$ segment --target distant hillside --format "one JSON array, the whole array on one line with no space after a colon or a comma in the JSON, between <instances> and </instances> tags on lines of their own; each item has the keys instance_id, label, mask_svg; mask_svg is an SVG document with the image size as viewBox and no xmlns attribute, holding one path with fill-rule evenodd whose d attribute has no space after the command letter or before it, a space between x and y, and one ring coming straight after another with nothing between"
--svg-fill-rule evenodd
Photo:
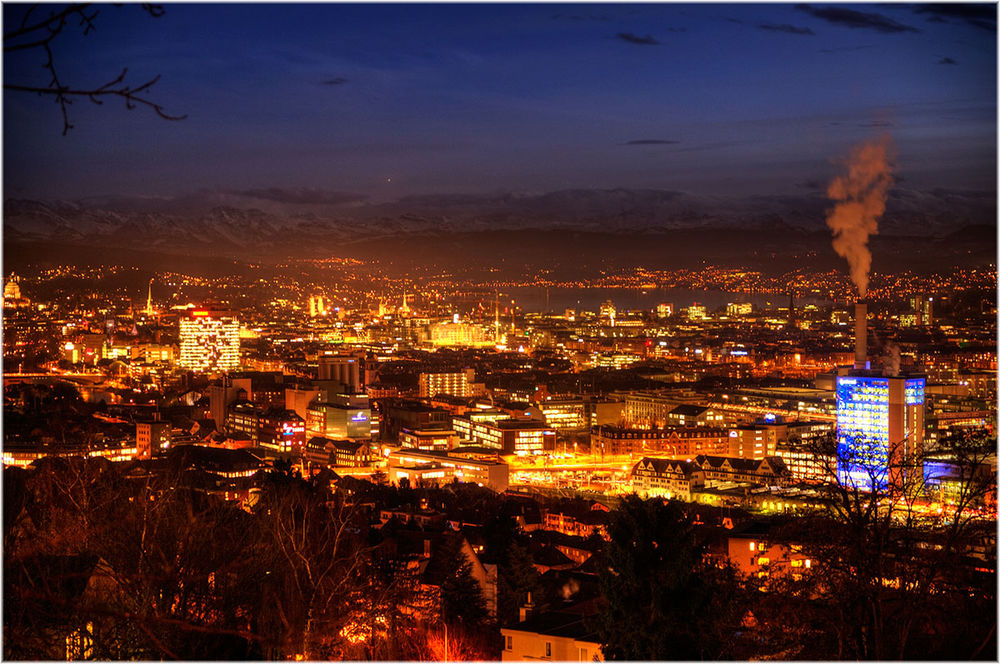
<instances>
[{"instance_id":1,"label":"distant hillside","mask_svg":"<svg viewBox=\"0 0 1000 664\"><path fill-rule=\"evenodd\" d=\"M204 192L178 199L96 198L81 202L44 202L9 198L4 204L4 255L9 270L25 263L83 261L222 267L207 259L274 261L289 257L348 256L390 262L401 268L415 264L549 267L569 275L625 265L692 268L707 263L781 271L805 265L818 269L839 268L843 261L833 253L824 220L827 200L817 192L796 197L712 198L671 191L614 189L610 190L569 190L542 194L444 195L410 197L387 203L367 203L347 197L327 197L323 204L301 203L300 198L272 196L280 201L241 198L230 193ZM895 189L878 235L871 238L875 270L934 270L996 260L996 200L981 192L935 191L927 194Z\"/></svg>"}]
</instances>

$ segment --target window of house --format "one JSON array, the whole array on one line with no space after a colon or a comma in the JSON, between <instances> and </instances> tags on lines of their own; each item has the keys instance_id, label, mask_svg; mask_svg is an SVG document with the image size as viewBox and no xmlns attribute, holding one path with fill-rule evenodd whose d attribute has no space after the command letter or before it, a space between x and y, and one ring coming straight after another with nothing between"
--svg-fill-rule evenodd
<instances>
[{"instance_id":1,"label":"window of house","mask_svg":"<svg viewBox=\"0 0 1000 664\"><path fill-rule=\"evenodd\" d=\"M506 646L505 646L507 650L512 650L512 636L507 634L506 639Z\"/></svg>"},{"instance_id":2,"label":"window of house","mask_svg":"<svg viewBox=\"0 0 1000 664\"><path fill-rule=\"evenodd\" d=\"M588 654L588 650L585 648L580 648L579 651L579 660L577 661L589 661Z\"/></svg>"},{"instance_id":3,"label":"window of house","mask_svg":"<svg viewBox=\"0 0 1000 664\"><path fill-rule=\"evenodd\" d=\"M545 657L550 658L551 656L551 642L545 642Z\"/></svg>"}]
</instances>

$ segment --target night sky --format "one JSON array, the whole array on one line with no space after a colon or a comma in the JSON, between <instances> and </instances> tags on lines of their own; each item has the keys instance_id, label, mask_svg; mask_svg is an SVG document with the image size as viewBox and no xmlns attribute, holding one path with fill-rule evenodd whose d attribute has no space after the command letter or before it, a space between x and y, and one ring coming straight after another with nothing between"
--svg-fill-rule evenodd
<instances>
[{"instance_id":1,"label":"night sky","mask_svg":"<svg viewBox=\"0 0 1000 664\"><path fill-rule=\"evenodd\" d=\"M779 195L796 191L805 182L828 182L853 145L887 131L893 139L897 178L914 188L996 190L996 5L721 4L291 5L244 4L206 5L167 4L165 16L153 19L136 5L102 6L91 35L73 24L52 44L61 78L76 87L100 86L126 66L133 85L163 75L148 96L185 120L171 123L142 108L128 112L117 98L99 107L80 99L69 110L74 128L64 137L59 107L49 99L4 91L4 189L7 198L78 199L96 195L175 196L198 190L249 191L272 197L389 200L408 195L623 187L682 190L702 195ZM43 52L29 51L4 55L4 83L47 85ZM4 4L5 27L19 22L24 5Z\"/></svg>"}]
</instances>

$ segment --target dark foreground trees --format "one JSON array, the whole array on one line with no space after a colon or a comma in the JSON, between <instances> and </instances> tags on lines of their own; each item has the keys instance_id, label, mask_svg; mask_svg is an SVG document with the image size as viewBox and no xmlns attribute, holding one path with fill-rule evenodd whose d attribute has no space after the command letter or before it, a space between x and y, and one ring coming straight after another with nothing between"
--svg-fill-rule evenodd
<instances>
[{"instance_id":1,"label":"dark foreground trees","mask_svg":"<svg viewBox=\"0 0 1000 664\"><path fill-rule=\"evenodd\" d=\"M626 660L693 660L734 658L735 639L747 607L747 591L731 567L713 564L705 555L705 546L698 539L692 517L679 503L640 499L634 495L626 497L611 515L605 565L600 580L606 606L601 616L599 631L603 640L602 650L607 659Z\"/></svg>"},{"instance_id":2,"label":"dark foreground trees","mask_svg":"<svg viewBox=\"0 0 1000 664\"><path fill-rule=\"evenodd\" d=\"M326 486L280 475L265 476L259 498L250 510L195 487L215 484L203 474L147 476L140 466L114 465L100 459L47 459L30 471L9 470L11 517L5 521L4 590L4 656L9 659L63 659L69 656L108 659L161 659L358 658L356 637L345 627L375 617L358 598L383 596L392 580L371 574L367 522Z\"/></svg>"}]
</instances>

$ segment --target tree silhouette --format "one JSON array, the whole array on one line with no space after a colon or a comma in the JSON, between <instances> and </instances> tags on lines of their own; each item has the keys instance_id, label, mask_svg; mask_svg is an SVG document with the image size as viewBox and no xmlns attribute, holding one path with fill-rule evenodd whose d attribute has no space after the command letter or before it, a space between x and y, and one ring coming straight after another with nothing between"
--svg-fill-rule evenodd
<instances>
[{"instance_id":1,"label":"tree silhouette","mask_svg":"<svg viewBox=\"0 0 1000 664\"><path fill-rule=\"evenodd\" d=\"M184 119L186 115L177 116L167 113L162 106L147 97L147 93L160 79L159 75L136 86L126 81L128 69L124 67L119 74L101 85L82 88L73 86L60 77L52 47L53 42L75 23L86 35L95 30L95 20L100 12L92 3L69 4L58 10L39 4L28 5L17 25L3 34L3 49L5 54L21 51L38 51L44 56L43 67L49 77L48 84L9 83L4 81L4 90L32 93L42 96L51 96L60 106L63 119L63 136L75 125L70 123L68 108L75 99L83 98L101 106L105 97L116 97L123 99L129 111L141 105L151 108L161 118L174 121ZM163 15L165 10L158 4L142 3L141 9L155 18ZM48 15L41 16L43 6Z\"/></svg>"},{"instance_id":2,"label":"tree silhouette","mask_svg":"<svg viewBox=\"0 0 1000 664\"><path fill-rule=\"evenodd\" d=\"M602 639L602 651L608 660L691 660L729 658L730 639L737 629L745 607L741 586L730 568L718 568L707 562L692 519L676 501L642 500L633 494L625 497L611 515L608 529L610 540L606 548L607 568L601 569L600 582L606 605L602 611L599 629Z\"/></svg>"}]
</instances>

